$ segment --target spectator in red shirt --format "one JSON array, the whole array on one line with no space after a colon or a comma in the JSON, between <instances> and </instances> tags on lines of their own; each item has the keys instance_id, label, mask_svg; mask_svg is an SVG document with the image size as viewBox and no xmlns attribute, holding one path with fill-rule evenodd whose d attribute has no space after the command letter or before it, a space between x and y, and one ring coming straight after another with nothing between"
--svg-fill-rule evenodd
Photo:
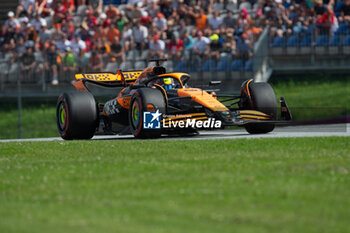
<instances>
[{"instance_id":1,"label":"spectator in red shirt","mask_svg":"<svg viewBox=\"0 0 350 233\"><path fill-rule=\"evenodd\" d=\"M184 43L182 39L180 38L178 38L174 35L173 35L170 41L167 45L167 49L168 49L170 53L170 57L174 57L176 61L177 60L180 60L183 55L184 49Z\"/></svg>"},{"instance_id":2,"label":"spectator in red shirt","mask_svg":"<svg viewBox=\"0 0 350 233\"><path fill-rule=\"evenodd\" d=\"M93 16L93 12L89 10L86 10L85 15L86 13L86 17L85 21L87 24L89 28L90 29L94 29L97 24L97 20L95 16Z\"/></svg>"},{"instance_id":3,"label":"spectator in red shirt","mask_svg":"<svg viewBox=\"0 0 350 233\"><path fill-rule=\"evenodd\" d=\"M337 29L338 27L338 22L333 10L331 6L327 6L327 11L317 19L316 24L317 25L319 29L321 34L327 34L333 35Z\"/></svg>"},{"instance_id":4,"label":"spectator in red shirt","mask_svg":"<svg viewBox=\"0 0 350 233\"><path fill-rule=\"evenodd\" d=\"M67 10L71 15L75 9L75 5L74 0L62 0L62 3L63 5Z\"/></svg>"},{"instance_id":5,"label":"spectator in red shirt","mask_svg":"<svg viewBox=\"0 0 350 233\"><path fill-rule=\"evenodd\" d=\"M183 49L184 45L183 44L183 40L179 38L176 38L176 36L173 36L170 41L167 45L167 49L171 52L169 53L175 54L175 52L181 49Z\"/></svg>"},{"instance_id":6,"label":"spectator in red shirt","mask_svg":"<svg viewBox=\"0 0 350 233\"><path fill-rule=\"evenodd\" d=\"M54 9L55 14L54 15L54 19L56 23L61 23L62 21L62 20L66 18L66 12L67 10L62 3L63 2L58 1L56 7Z\"/></svg>"},{"instance_id":7,"label":"spectator in red shirt","mask_svg":"<svg viewBox=\"0 0 350 233\"><path fill-rule=\"evenodd\" d=\"M52 11L51 3L50 5L47 0L36 0L35 7L37 13L45 17L50 16Z\"/></svg>"}]
</instances>

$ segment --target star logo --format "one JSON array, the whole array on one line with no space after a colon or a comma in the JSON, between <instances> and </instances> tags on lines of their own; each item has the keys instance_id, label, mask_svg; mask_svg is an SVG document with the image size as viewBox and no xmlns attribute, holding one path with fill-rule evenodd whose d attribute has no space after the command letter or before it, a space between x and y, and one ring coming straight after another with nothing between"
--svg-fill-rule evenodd
<instances>
[{"instance_id":1,"label":"star logo","mask_svg":"<svg viewBox=\"0 0 350 233\"><path fill-rule=\"evenodd\" d=\"M163 114L161 114L158 109L156 112L144 112L144 113L143 123L144 129L159 129L161 128L160 124L161 116Z\"/></svg>"},{"instance_id":2,"label":"star logo","mask_svg":"<svg viewBox=\"0 0 350 233\"><path fill-rule=\"evenodd\" d=\"M153 117L151 121L152 122L156 119L157 119L161 116L161 112L160 114L158 109L155 113L151 113Z\"/></svg>"}]
</instances>

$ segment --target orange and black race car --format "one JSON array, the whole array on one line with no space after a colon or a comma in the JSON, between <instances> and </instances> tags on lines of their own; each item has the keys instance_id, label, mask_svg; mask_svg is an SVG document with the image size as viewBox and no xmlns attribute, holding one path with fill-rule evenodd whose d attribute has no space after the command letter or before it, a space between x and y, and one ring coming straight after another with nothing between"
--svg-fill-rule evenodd
<instances>
[{"instance_id":1,"label":"orange and black race car","mask_svg":"<svg viewBox=\"0 0 350 233\"><path fill-rule=\"evenodd\" d=\"M152 62L156 62L156 66L149 67L142 71L125 71L118 70L116 74L110 73L75 74L76 81L74 85L77 91L73 93L65 93L59 96L57 104L57 124L59 133L63 139L90 139L96 134L132 134L138 138L152 138L159 137L163 134L196 134L199 129L220 129L229 126L244 126L247 131L252 134L271 132L277 123L291 120L291 115L283 97L280 98L281 110L281 119L277 121L278 113L278 108L274 91L268 83L259 83L249 80L242 83L240 95L218 95L212 90L206 90L189 87L187 83L191 75L184 73L166 73L166 69L159 64L165 59L153 59ZM113 88L117 91L123 87L119 94L103 104L97 102L89 90L90 85L108 88ZM219 84L221 82L211 81L208 87Z\"/></svg>"}]
</instances>

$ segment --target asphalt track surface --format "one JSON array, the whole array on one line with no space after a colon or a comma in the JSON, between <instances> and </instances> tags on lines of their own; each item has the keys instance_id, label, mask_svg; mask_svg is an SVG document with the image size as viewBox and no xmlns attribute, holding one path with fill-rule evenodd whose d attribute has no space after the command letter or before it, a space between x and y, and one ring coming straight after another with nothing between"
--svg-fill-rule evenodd
<instances>
[{"instance_id":1,"label":"asphalt track surface","mask_svg":"<svg viewBox=\"0 0 350 233\"><path fill-rule=\"evenodd\" d=\"M199 135L193 136L182 137L178 136L163 136L158 139L151 139L154 140L200 140L209 139L213 140L222 139L260 138L278 138L301 137L316 137L339 136L350 136L350 123L345 124L314 125L291 126L285 127L277 127L274 131L267 134L263 134L253 135L247 133L244 129L232 130L222 130L204 131L200 131ZM19 139L8 139L0 140L0 142L15 142L38 141L59 141L63 140L59 137L52 137L50 138L41 138ZM92 140L135 140L132 135L114 135L112 136L94 136Z\"/></svg>"}]
</instances>

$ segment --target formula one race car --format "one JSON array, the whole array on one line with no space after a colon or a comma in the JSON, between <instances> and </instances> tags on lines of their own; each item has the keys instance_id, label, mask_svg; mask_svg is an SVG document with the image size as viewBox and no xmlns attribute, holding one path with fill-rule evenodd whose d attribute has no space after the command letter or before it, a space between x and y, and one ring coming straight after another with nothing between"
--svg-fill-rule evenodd
<instances>
[{"instance_id":1,"label":"formula one race car","mask_svg":"<svg viewBox=\"0 0 350 233\"><path fill-rule=\"evenodd\" d=\"M166 69L159 64L165 59L153 59L152 62L156 62L156 66L149 67L142 71L125 71L118 70L116 74L110 73L75 74L76 81L74 85L77 91L73 93L65 93L59 96L57 104L57 124L59 133L63 139L90 139L96 134L132 134L138 138L154 138L159 137L163 134L196 134L199 129L220 129L230 126L244 126L247 131L252 134L268 133L274 129L276 123L291 120L290 112L283 97L280 98L281 110L281 118L278 122L277 104L274 92L269 83L259 83L249 80L242 83L240 95L217 95L214 91L188 87L187 83L191 75L184 73L166 73ZM89 85L115 89L116 91L123 87L118 96L104 103L96 103L94 96L89 91ZM211 81L208 85L215 85L221 82Z\"/></svg>"}]
</instances>

